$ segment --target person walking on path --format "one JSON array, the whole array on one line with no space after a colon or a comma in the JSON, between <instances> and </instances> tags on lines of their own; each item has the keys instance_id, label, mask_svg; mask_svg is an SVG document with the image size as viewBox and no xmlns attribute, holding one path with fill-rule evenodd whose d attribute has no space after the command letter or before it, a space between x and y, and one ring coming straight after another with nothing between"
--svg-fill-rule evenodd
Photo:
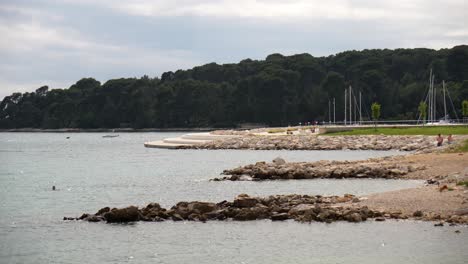
<instances>
[{"instance_id":1,"label":"person walking on path","mask_svg":"<svg viewBox=\"0 0 468 264\"><path fill-rule=\"evenodd\" d=\"M442 146L443 140L443 136L442 138L441 134L438 134L437 141L437 145L438 147Z\"/></svg>"}]
</instances>

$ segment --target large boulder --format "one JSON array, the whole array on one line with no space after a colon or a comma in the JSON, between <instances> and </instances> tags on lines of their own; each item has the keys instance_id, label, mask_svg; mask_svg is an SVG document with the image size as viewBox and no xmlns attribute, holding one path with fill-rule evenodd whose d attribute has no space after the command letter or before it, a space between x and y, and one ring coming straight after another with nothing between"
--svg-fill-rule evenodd
<instances>
[{"instance_id":1,"label":"large boulder","mask_svg":"<svg viewBox=\"0 0 468 264\"><path fill-rule=\"evenodd\" d=\"M315 206L311 204L299 204L290 209L289 214L292 215L301 215L305 213L307 211L311 210L315 208Z\"/></svg>"},{"instance_id":2,"label":"large boulder","mask_svg":"<svg viewBox=\"0 0 468 264\"><path fill-rule=\"evenodd\" d=\"M274 159L273 162L275 165L282 165L286 164L286 161L280 157L278 157Z\"/></svg>"},{"instance_id":3,"label":"large boulder","mask_svg":"<svg viewBox=\"0 0 468 264\"><path fill-rule=\"evenodd\" d=\"M256 212L253 211L249 208L244 208L240 210L233 218L238 221L243 221L256 220L258 216Z\"/></svg>"},{"instance_id":4,"label":"large boulder","mask_svg":"<svg viewBox=\"0 0 468 264\"><path fill-rule=\"evenodd\" d=\"M278 214L274 214L271 216L271 220L274 221L283 221L288 219L289 217L290 216L286 213L276 213Z\"/></svg>"},{"instance_id":5,"label":"large boulder","mask_svg":"<svg viewBox=\"0 0 468 264\"><path fill-rule=\"evenodd\" d=\"M250 197L246 195L240 195L234 200L233 205L235 207L242 208L246 208L253 207L259 202L256 198Z\"/></svg>"},{"instance_id":6,"label":"large boulder","mask_svg":"<svg viewBox=\"0 0 468 264\"><path fill-rule=\"evenodd\" d=\"M139 220L139 212L138 207L132 206L129 207L120 209L113 209L110 211L104 214L104 217L108 223L128 222L137 221Z\"/></svg>"},{"instance_id":7,"label":"large boulder","mask_svg":"<svg viewBox=\"0 0 468 264\"><path fill-rule=\"evenodd\" d=\"M188 204L188 207L189 211L197 211L202 214L210 212L215 211L217 208L216 204L207 202L192 202Z\"/></svg>"}]
</instances>

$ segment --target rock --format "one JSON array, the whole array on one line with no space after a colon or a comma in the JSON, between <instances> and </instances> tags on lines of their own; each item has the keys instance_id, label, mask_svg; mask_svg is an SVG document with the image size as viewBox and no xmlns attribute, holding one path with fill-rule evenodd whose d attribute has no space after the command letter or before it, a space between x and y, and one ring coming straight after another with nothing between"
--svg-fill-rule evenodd
<instances>
[{"instance_id":1,"label":"rock","mask_svg":"<svg viewBox=\"0 0 468 264\"><path fill-rule=\"evenodd\" d=\"M423 215L422 211L418 210L419 211L415 211L413 214L414 217L422 217Z\"/></svg>"},{"instance_id":2,"label":"rock","mask_svg":"<svg viewBox=\"0 0 468 264\"><path fill-rule=\"evenodd\" d=\"M382 222L380 221L385 221L385 218L381 217L377 217L376 219L375 217L375 221Z\"/></svg>"},{"instance_id":3,"label":"rock","mask_svg":"<svg viewBox=\"0 0 468 264\"><path fill-rule=\"evenodd\" d=\"M91 215L83 220L86 220L84 221L94 222L98 222L106 220L104 218L104 217L96 215Z\"/></svg>"},{"instance_id":4,"label":"rock","mask_svg":"<svg viewBox=\"0 0 468 264\"><path fill-rule=\"evenodd\" d=\"M444 226L444 223L443 222L439 222L439 223L434 224L434 226Z\"/></svg>"},{"instance_id":5,"label":"rock","mask_svg":"<svg viewBox=\"0 0 468 264\"><path fill-rule=\"evenodd\" d=\"M244 221L255 220L257 219L257 215L252 211L248 208L242 208L239 213L234 216L233 219L239 221Z\"/></svg>"},{"instance_id":6,"label":"rock","mask_svg":"<svg viewBox=\"0 0 468 264\"><path fill-rule=\"evenodd\" d=\"M282 165L286 164L286 161L283 159L279 157L278 157L274 159L273 162L275 165Z\"/></svg>"},{"instance_id":7,"label":"rock","mask_svg":"<svg viewBox=\"0 0 468 264\"><path fill-rule=\"evenodd\" d=\"M274 214L271 216L271 220L274 221L283 221L289 219L289 215L286 213L276 213L278 214Z\"/></svg>"},{"instance_id":8,"label":"rock","mask_svg":"<svg viewBox=\"0 0 468 264\"><path fill-rule=\"evenodd\" d=\"M309 204L299 204L290 209L289 214L292 215L301 215L305 213L306 211L311 210L316 206Z\"/></svg>"},{"instance_id":9,"label":"rock","mask_svg":"<svg viewBox=\"0 0 468 264\"><path fill-rule=\"evenodd\" d=\"M254 207L258 202L258 200L254 198L242 196L239 196L234 200L233 205L234 207L243 208Z\"/></svg>"},{"instance_id":10,"label":"rock","mask_svg":"<svg viewBox=\"0 0 468 264\"><path fill-rule=\"evenodd\" d=\"M110 208L109 207L105 207L101 209L94 215L104 215L102 214L106 213L110 211Z\"/></svg>"},{"instance_id":11,"label":"rock","mask_svg":"<svg viewBox=\"0 0 468 264\"><path fill-rule=\"evenodd\" d=\"M159 203L151 203L147 205L146 208L147 209L152 209L161 210L161 207Z\"/></svg>"},{"instance_id":12,"label":"rock","mask_svg":"<svg viewBox=\"0 0 468 264\"><path fill-rule=\"evenodd\" d=\"M88 214L84 213L86 214L82 214L78 219L78 220L82 220L88 217L90 215Z\"/></svg>"},{"instance_id":13,"label":"rock","mask_svg":"<svg viewBox=\"0 0 468 264\"><path fill-rule=\"evenodd\" d=\"M185 219L183 218L178 214L173 214L172 216L172 220L175 221L182 221Z\"/></svg>"},{"instance_id":14,"label":"rock","mask_svg":"<svg viewBox=\"0 0 468 264\"><path fill-rule=\"evenodd\" d=\"M345 217L346 220L350 222L361 222L363 221L362 216L358 213L354 213L350 214L346 216Z\"/></svg>"},{"instance_id":15,"label":"rock","mask_svg":"<svg viewBox=\"0 0 468 264\"><path fill-rule=\"evenodd\" d=\"M212 203L204 202L192 202L187 205L189 211L193 211L197 210L198 211L202 214L210 212L215 211L217 208L216 204Z\"/></svg>"},{"instance_id":16,"label":"rock","mask_svg":"<svg viewBox=\"0 0 468 264\"><path fill-rule=\"evenodd\" d=\"M113 209L110 211L104 214L104 218L108 223L125 222L138 221L139 219L139 213L138 208L134 206L131 206L126 208L120 209Z\"/></svg>"}]
</instances>

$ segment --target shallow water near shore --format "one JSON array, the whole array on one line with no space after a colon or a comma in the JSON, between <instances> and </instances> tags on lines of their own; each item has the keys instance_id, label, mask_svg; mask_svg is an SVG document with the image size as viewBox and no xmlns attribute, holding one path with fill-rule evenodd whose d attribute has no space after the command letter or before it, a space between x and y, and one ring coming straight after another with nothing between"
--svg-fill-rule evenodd
<instances>
[{"instance_id":1,"label":"shallow water near shore","mask_svg":"<svg viewBox=\"0 0 468 264\"><path fill-rule=\"evenodd\" d=\"M78 216L84 212L93 213L103 206L119 207L131 205L143 206L150 202L158 202L167 208L177 202L194 200L213 201L231 200L239 193L262 196L272 194L319 194L328 195L349 193L361 195L422 185L422 181L386 180L309 180L253 182L210 182L209 179L219 176L222 170L259 161L270 161L278 156L290 161L313 161L325 159L346 160L404 154L400 152L366 151L260 151L238 150L169 150L144 148L142 142L178 136L183 133L121 133L115 138L101 138L105 133L0 133L0 263L80 263L85 254L89 263L101 262L114 263L186 263L191 260L200 263L282 263L331 263L352 262L374 263L382 257L389 257L388 263L402 261L409 263L437 263L447 259L446 263L457 263L467 257L468 253L460 251L468 240L467 228L461 228L462 233L456 235L452 227L435 228L429 223L402 222L368 223L301 224L296 222L276 223L261 221L243 223L231 222L185 223L140 223L128 225L112 225L62 221L62 216ZM386 238L385 242L376 241L381 237ZM54 184L58 191L50 191Z\"/></svg>"}]
</instances>

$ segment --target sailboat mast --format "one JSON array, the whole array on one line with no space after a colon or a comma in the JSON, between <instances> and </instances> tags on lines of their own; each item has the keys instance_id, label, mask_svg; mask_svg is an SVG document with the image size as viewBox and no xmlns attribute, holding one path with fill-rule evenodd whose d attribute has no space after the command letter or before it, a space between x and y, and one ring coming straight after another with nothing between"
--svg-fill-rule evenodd
<instances>
[{"instance_id":1,"label":"sailboat mast","mask_svg":"<svg viewBox=\"0 0 468 264\"><path fill-rule=\"evenodd\" d=\"M344 100L344 125L346 125L347 117L347 88L345 89Z\"/></svg>"},{"instance_id":2,"label":"sailboat mast","mask_svg":"<svg viewBox=\"0 0 468 264\"><path fill-rule=\"evenodd\" d=\"M359 93L359 116L360 124L362 124L362 113L361 102L361 98L362 94L360 90Z\"/></svg>"},{"instance_id":3,"label":"sailboat mast","mask_svg":"<svg viewBox=\"0 0 468 264\"><path fill-rule=\"evenodd\" d=\"M335 108L335 96L333 99L333 122L335 125L336 121Z\"/></svg>"},{"instance_id":4,"label":"sailboat mast","mask_svg":"<svg viewBox=\"0 0 468 264\"><path fill-rule=\"evenodd\" d=\"M432 79L433 95L433 119L435 123L436 120L436 88L434 84L434 80L435 78L434 74Z\"/></svg>"},{"instance_id":5,"label":"sailboat mast","mask_svg":"<svg viewBox=\"0 0 468 264\"><path fill-rule=\"evenodd\" d=\"M444 119L447 120L447 112L446 105L445 90L446 89L445 86L445 82L444 79L442 83L443 87L442 88L443 92L443 96L444 110Z\"/></svg>"},{"instance_id":6,"label":"sailboat mast","mask_svg":"<svg viewBox=\"0 0 468 264\"><path fill-rule=\"evenodd\" d=\"M350 122L348 123L352 124L353 120L352 111L352 88L350 85L349 90L349 115L350 119L349 117Z\"/></svg>"},{"instance_id":7,"label":"sailboat mast","mask_svg":"<svg viewBox=\"0 0 468 264\"><path fill-rule=\"evenodd\" d=\"M428 97L429 109L428 120L430 124L432 122L432 118L433 114L432 115L433 107L433 98L432 81L432 67L430 71L429 86L429 99Z\"/></svg>"}]
</instances>

